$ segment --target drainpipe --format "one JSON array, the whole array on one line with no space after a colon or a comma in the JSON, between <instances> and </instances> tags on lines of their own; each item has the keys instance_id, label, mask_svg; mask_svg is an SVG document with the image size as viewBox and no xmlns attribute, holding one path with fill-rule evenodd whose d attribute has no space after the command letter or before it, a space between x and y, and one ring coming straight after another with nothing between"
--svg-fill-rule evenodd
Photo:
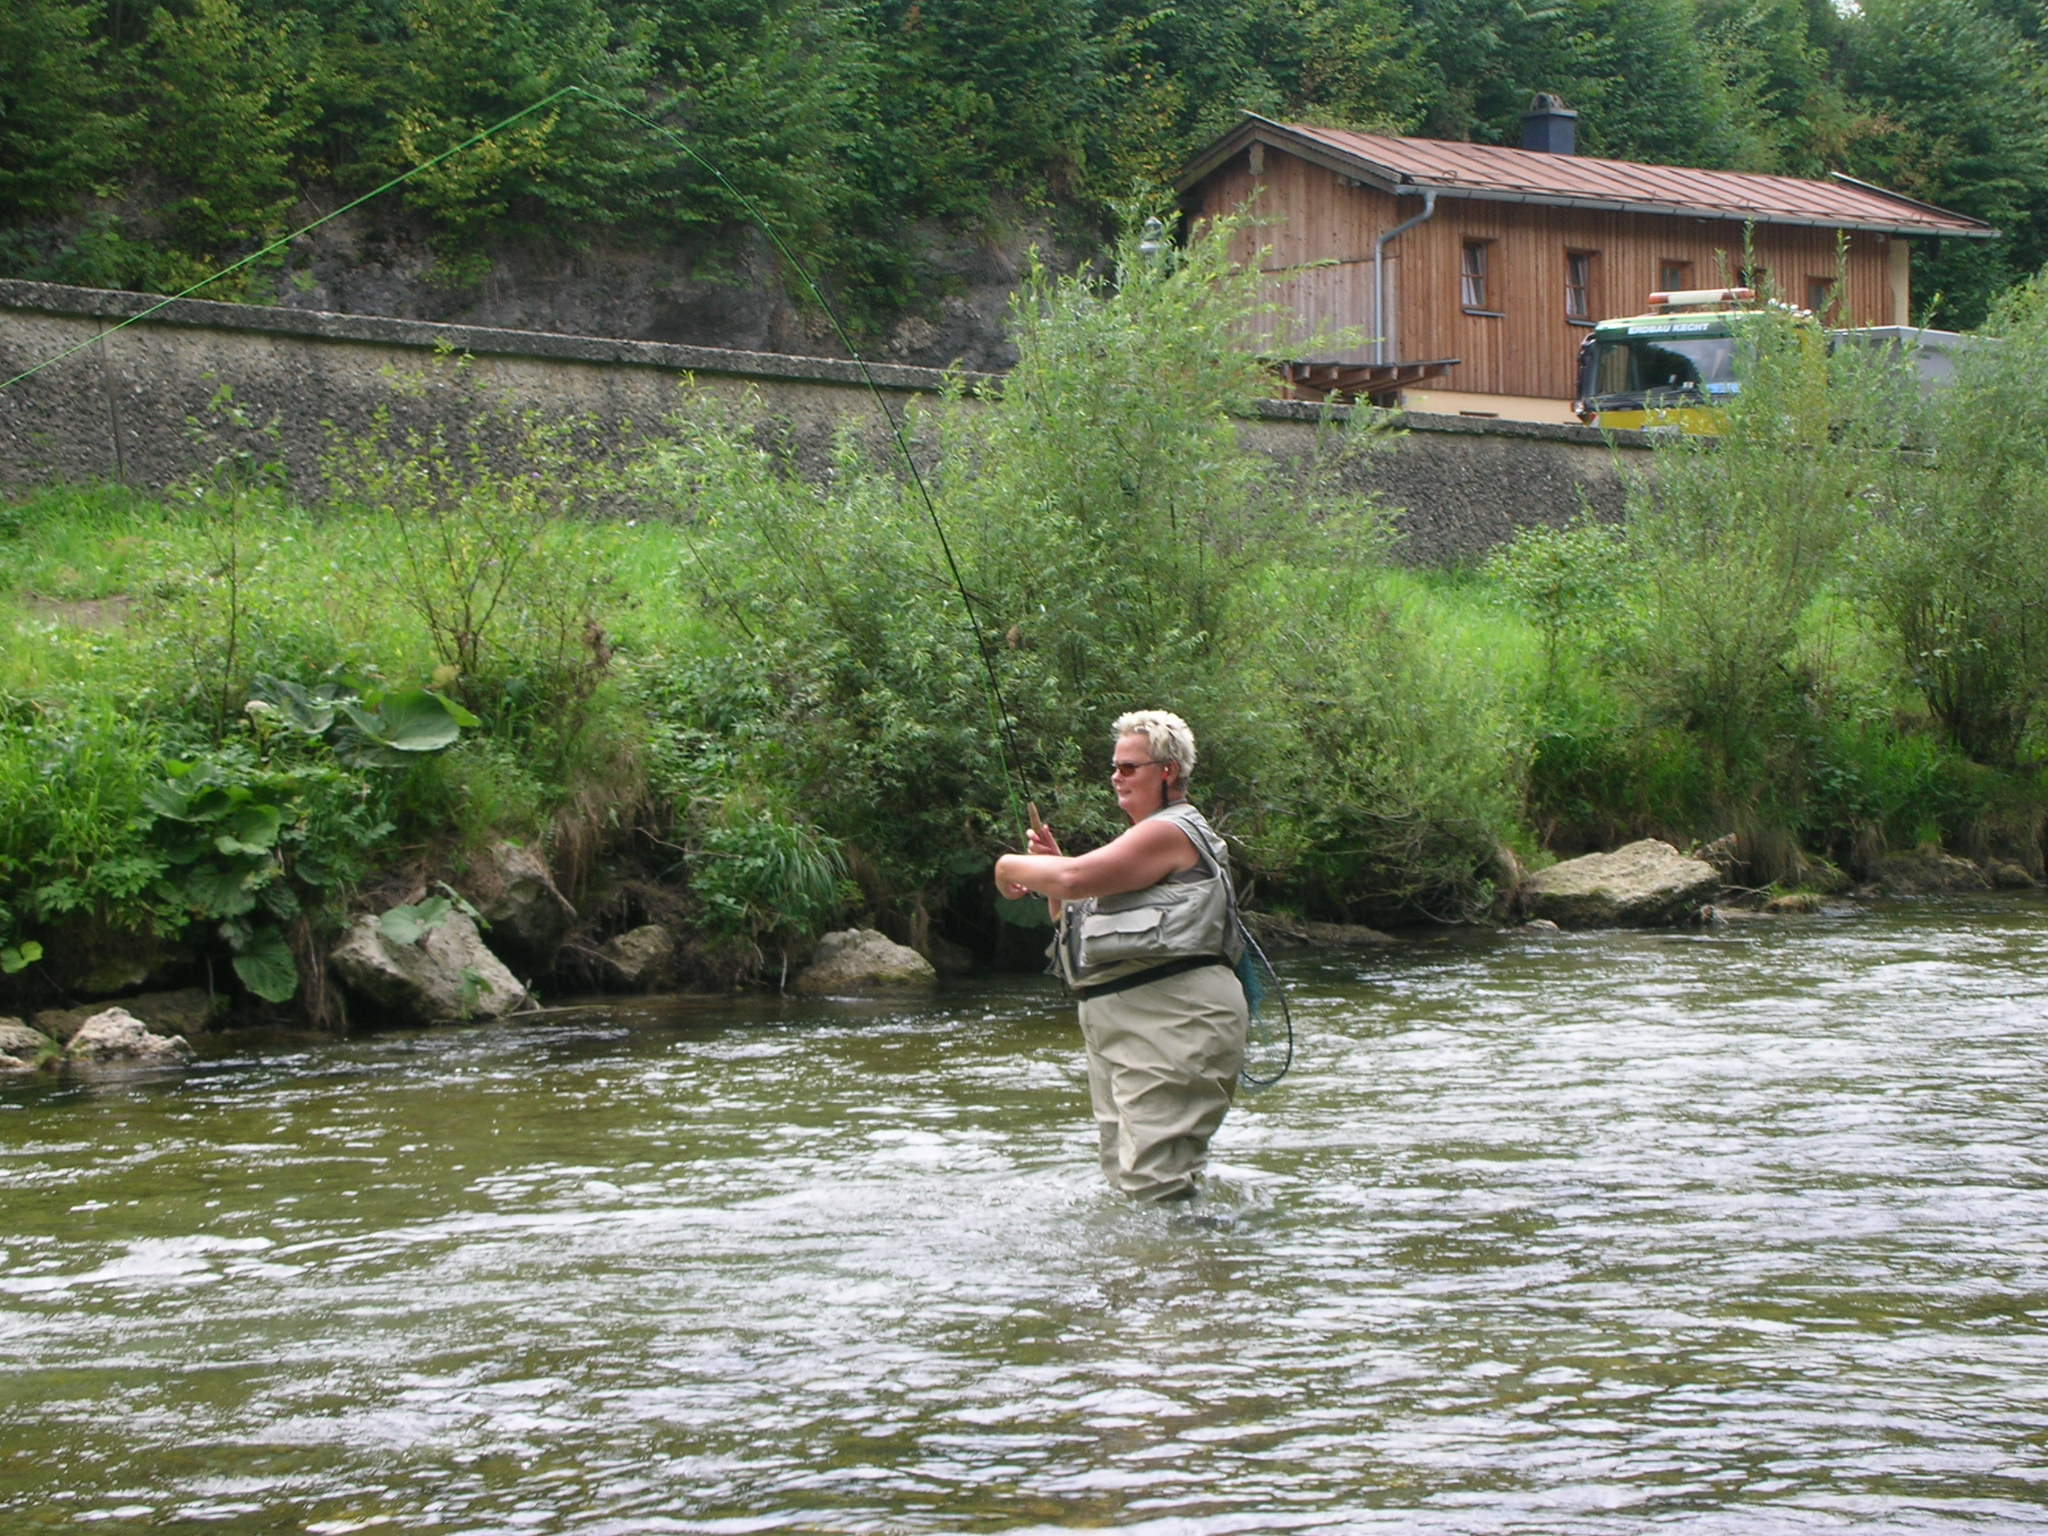
<instances>
[{"instance_id":1,"label":"drainpipe","mask_svg":"<svg viewBox=\"0 0 2048 1536\"><path fill-rule=\"evenodd\" d=\"M1437 198L1437 188L1424 189L1424 204L1420 213L1388 230L1377 238L1373 258L1374 363L1386 363L1386 328L1384 324L1385 297L1383 261L1385 247L1407 230L1433 217Z\"/></svg>"}]
</instances>

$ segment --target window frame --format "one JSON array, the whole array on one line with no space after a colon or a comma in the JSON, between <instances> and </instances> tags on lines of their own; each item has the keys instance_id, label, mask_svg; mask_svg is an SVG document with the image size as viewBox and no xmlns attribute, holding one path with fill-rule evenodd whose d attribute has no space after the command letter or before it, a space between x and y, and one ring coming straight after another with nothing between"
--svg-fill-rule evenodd
<instances>
[{"instance_id":1,"label":"window frame","mask_svg":"<svg viewBox=\"0 0 2048 1536\"><path fill-rule=\"evenodd\" d=\"M1581 248L1567 248L1565 253L1564 317L1569 324L1589 327L1598 322L1595 307L1599 265L1597 251Z\"/></svg>"},{"instance_id":2,"label":"window frame","mask_svg":"<svg viewBox=\"0 0 2048 1536\"><path fill-rule=\"evenodd\" d=\"M1496 242L1490 238L1464 238L1460 247L1460 299L1463 312L1470 315L1498 316L1503 312L1490 302L1489 284L1492 276L1490 253Z\"/></svg>"}]
</instances>

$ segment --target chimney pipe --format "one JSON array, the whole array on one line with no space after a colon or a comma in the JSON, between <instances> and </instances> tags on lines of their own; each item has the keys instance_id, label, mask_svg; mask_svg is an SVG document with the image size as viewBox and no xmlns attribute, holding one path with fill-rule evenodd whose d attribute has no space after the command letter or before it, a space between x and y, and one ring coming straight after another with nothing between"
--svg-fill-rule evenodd
<instances>
[{"instance_id":1,"label":"chimney pipe","mask_svg":"<svg viewBox=\"0 0 2048 1536\"><path fill-rule=\"evenodd\" d=\"M1545 92L1536 94L1522 120L1523 134L1522 147L1526 150L1574 156L1577 112L1566 106L1559 96Z\"/></svg>"}]
</instances>

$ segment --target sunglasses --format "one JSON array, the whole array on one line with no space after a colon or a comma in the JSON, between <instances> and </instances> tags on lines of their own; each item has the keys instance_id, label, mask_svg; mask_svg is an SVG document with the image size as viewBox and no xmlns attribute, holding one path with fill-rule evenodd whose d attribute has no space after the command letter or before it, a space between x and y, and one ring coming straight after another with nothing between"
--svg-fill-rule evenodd
<instances>
[{"instance_id":1,"label":"sunglasses","mask_svg":"<svg viewBox=\"0 0 2048 1536\"><path fill-rule=\"evenodd\" d=\"M1129 762L1114 761L1110 765L1110 771L1113 777L1126 777L1145 767L1162 765L1164 760L1149 759Z\"/></svg>"}]
</instances>

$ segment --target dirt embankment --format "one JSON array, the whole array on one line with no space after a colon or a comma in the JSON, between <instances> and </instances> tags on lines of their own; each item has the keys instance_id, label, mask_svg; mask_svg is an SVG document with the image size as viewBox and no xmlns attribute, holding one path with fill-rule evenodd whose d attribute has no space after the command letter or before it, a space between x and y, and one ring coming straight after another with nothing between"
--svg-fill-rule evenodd
<instances>
[{"instance_id":1,"label":"dirt embankment","mask_svg":"<svg viewBox=\"0 0 2048 1536\"><path fill-rule=\"evenodd\" d=\"M291 248L272 301L281 307L805 356L844 357L849 350L801 277L787 268L764 233L744 227L658 250L508 243L493 250L489 272L473 281L456 282L421 231L399 227L367 228L342 220L309 234ZM1017 218L998 232L964 232L933 225L914 231L916 297L893 313L877 316L867 296L836 287L830 273L813 272L870 360L1002 372L1016 359L1004 330L1009 301L1037 249L1056 270L1070 270L1099 240L1061 234L1042 221Z\"/></svg>"}]
</instances>

